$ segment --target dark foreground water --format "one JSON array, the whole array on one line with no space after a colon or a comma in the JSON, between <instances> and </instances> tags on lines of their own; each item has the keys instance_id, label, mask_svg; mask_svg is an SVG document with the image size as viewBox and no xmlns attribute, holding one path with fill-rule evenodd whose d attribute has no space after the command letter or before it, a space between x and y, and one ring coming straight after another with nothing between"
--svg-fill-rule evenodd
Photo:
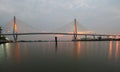
<instances>
[{"instance_id":1,"label":"dark foreground water","mask_svg":"<svg viewBox=\"0 0 120 72\"><path fill-rule=\"evenodd\" d=\"M17 43L13 43L1 44L0 47L0 72L120 72L120 42L116 41L107 41L99 42L96 41L92 42L58 42L58 43L57 47L54 42L31 42Z\"/></svg>"}]
</instances>

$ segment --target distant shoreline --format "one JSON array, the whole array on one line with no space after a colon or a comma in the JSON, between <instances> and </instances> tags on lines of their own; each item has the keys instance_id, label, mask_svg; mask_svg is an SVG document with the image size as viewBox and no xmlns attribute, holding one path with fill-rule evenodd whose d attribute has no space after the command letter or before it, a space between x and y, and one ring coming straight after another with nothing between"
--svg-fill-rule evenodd
<instances>
[{"instance_id":1,"label":"distant shoreline","mask_svg":"<svg viewBox=\"0 0 120 72\"><path fill-rule=\"evenodd\" d=\"M71 40L74 41L120 41L120 39L77 39L75 40Z\"/></svg>"},{"instance_id":2,"label":"distant shoreline","mask_svg":"<svg viewBox=\"0 0 120 72\"><path fill-rule=\"evenodd\" d=\"M120 39L107 39L109 40L103 39L99 40L95 39L89 40L82 40L78 39L76 40L65 40L67 41L63 40L58 41L60 40L57 41L60 42L73 42L86 41L120 41ZM53 40L49 41L45 40L47 41L37 40L39 41L36 40L32 40L34 41L30 40L29 41L25 40L27 41L23 40L25 41L22 40L20 41L15 41L18 42L56 42ZM16 43L13 41L0 41L0 44L9 43Z\"/></svg>"}]
</instances>

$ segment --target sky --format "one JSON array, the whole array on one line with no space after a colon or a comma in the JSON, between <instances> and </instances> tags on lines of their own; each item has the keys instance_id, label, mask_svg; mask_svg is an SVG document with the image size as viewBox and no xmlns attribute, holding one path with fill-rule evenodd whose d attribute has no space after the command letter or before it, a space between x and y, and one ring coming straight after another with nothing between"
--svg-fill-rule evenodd
<instances>
[{"instance_id":1,"label":"sky","mask_svg":"<svg viewBox=\"0 0 120 72\"><path fill-rule=\"evenodd\" d=\"M48 30L48 31L52 29L61 27L71 22L76 18L78 22L90 30L99 33L108 33L119 34L120 32L120 4L120 0L0 0L0 25L4 25L5 24L14 18L12 17L15 16L16 16L16 18L36 28L43 30L43 31Z\"/></svg>"}]
</instances>

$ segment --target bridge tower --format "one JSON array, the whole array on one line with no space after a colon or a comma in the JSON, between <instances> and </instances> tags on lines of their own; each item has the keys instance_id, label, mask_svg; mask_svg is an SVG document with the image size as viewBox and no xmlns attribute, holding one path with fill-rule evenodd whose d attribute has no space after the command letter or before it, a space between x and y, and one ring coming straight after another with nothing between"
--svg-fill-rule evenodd
<instances>
[{"instance_id":1,"label":"bridge tower","mask_svg":"<svg viewBox=\"0 0 120 72\"><path fill-rule=\"evenodd\" d=\"M74 33L73 40L77 40L77 30L76 19L74 19Z\"/></svg>"},{"instance_id":2,"label":"bridge tower","mask_svg":"<svg viewBox=\"0 0 120 72\"><path fill-rule=\"evenodd\" d=\"M14 19L13 28L13 37L15 42L16 42L18 37L17 32L17 28L16 21L16 17L14 15Z\"/></svg>"}]
</instances>

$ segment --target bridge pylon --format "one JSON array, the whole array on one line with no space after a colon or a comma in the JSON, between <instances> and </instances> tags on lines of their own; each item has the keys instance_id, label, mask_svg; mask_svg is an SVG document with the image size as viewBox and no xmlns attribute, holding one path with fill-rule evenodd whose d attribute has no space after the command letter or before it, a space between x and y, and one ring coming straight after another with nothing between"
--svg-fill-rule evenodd
<instances>
[{"instance_id":1,"label":"bridge pylon","mask_svg":"<svg viewBox=\"0 0 120 72\"><path fill-rule=\"evenodd\" d=\"M77 40L77 30L76 19L74 19L74 33L73 40Z\"/></svg>"},{"instance_id":2,"label":"bridge pylon","mask_svg":"<svg viewBox=\"0 0 120 72\"><path fill-rule=\"evenodd\" d=\"M18 37L17 32L17 28L16 21L16 17L14 15L14 19L13 28L13 37L15 42L16 42Z\"/></svg>"}]
</instances>

